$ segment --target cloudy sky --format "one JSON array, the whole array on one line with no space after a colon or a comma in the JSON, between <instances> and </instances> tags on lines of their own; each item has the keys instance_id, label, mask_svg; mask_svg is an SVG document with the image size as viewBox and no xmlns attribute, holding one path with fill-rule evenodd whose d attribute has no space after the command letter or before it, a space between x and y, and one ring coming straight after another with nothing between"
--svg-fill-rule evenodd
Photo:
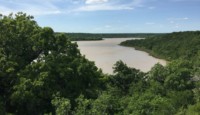
<instances>
[{"instance_id":1,"label":"cloudy sky","mask_svg":"<svg viewBox=\"0 0 200 115\"><path fill-rule=\"evenodd\" d=\"M196 30L200 30L200 17L199 13L200 9L200 0L0 0L0 13L6 15L12 12L15 13L21 11L34 16L39 25L43 27L48 26L52 27L56 32L76 32L99 33L139 33L154 32L154 33L179 31Z\"/></svg>"}]
</instances>

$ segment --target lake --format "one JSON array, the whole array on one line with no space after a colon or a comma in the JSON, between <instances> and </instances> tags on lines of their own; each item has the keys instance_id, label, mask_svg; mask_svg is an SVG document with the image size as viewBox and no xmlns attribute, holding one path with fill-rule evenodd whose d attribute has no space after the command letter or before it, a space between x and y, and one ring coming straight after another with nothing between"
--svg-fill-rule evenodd
<instances>
[{"instance_id":1,"label":"lake","mask_svg":"<svg viewBox=\"0 0 200 115\"><path fill-rule=\"evenodd\" d=\"M113 72L113 68L112 68L117 61L121 60L125 63L130 67L135 67L133 68L139 69L144 72L146 72L150 70L156 63L161 63L159 64L165 65L166 63L166 61L159 59L155 58L151 56L147 53L142 51L136 50L134 48L130 47L126 47L118 45L120 43L123 41L133 39L141 39L139 38L106 38L106 39L98 41L77 41L80 51L85 57L91 61L94 61L97 67L103 69L101 70L105 73L112 74Z\"/></svg>"}]
</instances>

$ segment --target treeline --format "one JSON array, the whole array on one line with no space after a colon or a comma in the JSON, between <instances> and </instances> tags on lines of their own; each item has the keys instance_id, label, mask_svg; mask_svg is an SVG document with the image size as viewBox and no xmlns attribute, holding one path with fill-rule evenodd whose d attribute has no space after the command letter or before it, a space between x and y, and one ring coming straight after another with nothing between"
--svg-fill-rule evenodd
<instances>
[{"instance_id":1,"label":"treeline","mask_svg":"<svg viewBox=\"0 0 200 115\"><path fill-rule=\"evenodd\" d=\"M200 82L198 78L200 74L200 53L195 57L198 57L195 66L188 60L181 59L172 61L165 67L157 63L149 72L145 73L133 68L129 67L121 61L116 62L114 66L114 74L110 75L104 74L95 66L94 62L89 61L83 56L81 54L76 43L72 43L66 35L60 34L54 34L54 32L51 28L47 27L42 28L34 21L32 16L29 16L23 13L19 13L15 15L3 16L0 20L0 114L3 115L83 115L127 115L131 114L136 115L197 115L200 113Z\"/></svg>"},{"instance_id":2,"label":"treeline","mask_svg":"<svg viewBox=\"0 0 200 115\"><path fill-rule=\"evenodd\" d=\"M80 41L95 40L102 40L102 37L98 35L94 34L86 33L61 33L57 32L54 34L63 34L67 36L67 38L68 38L72 41Z\"/></svg>"},{"instance_id":3,"label":"treeline","mask_svg":"<svg viewBox=\"0 0 200 115\"><path fill-rule=\"evenodd\" d=\"M102 40L104 38L131 38L138 37L143 38L156 36L160 35L164 35L165 34L157 33L154 34L150 33L119 33L121 34L115 33L106 33L108 34L102 33L95 33L97 34L93 33L94 34L88 33L61 33L64 34L70 39L70 40L75 41L93 40ZM56 34L61 34L59 33L57 32Z\"/></svg>"},{"instance_id":4,"label":"treeline","mask_svg":"<svg viewBox=\"0 0 200 115\"><path fill-rule=\"evenodd\" d=\"M137 40L129 40L121 43L121 45L135 47L136 49L148 51L151 55L162 58L168 60L173 60L178 58L191 59L196 58L198 53L200 50L200 31L189 31L187 32L176 32L169 34L153 37L148 37L147 39Z\"/></svg>"}]
</instances>

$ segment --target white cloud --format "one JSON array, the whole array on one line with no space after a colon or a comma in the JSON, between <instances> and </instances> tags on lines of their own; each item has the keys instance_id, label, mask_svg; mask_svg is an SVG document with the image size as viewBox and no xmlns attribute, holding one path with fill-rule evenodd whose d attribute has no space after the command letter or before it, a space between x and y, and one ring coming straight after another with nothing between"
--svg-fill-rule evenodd
<instances>
[{"instance_id":1,"label":"white cloud","mask_svg":"<svg viewBox=\"0 0 200 115\"><path fill-rule=\"evenodd\" d=\"M131 10L137 8L135 7L140 7L142 6L141 2L142 4L143 0L129 0L129 2L121 4L120 5L120 1L123 1L121 0L115 0L117 1L112 0L108 1L110 0L86 0L86 5L80 6L80 7L75 9L74 11L99 11L114 10Z\"/></svg>"},{"instance_id":2,"label":"white cloud","mask_svg":"<svg viewBox=\"0 0 200 115\"><path fill-rule=\"evenodd\" d=\"M177 29L180 28L185 25L186 21L190 20L189 19L188 17L184 17L180 18L169 18L167 19L171 25L172 27Z\"/></svg>"},{"instance_id":3,"label":"white cloud","mask_svg":"<svg viewBox=\"0 0 200 115\"><path fill-rule=\"evenodd\" d=\"M173 2L200 2L200 0L170 0Z\"/></svg>"},{"instance_id":4,"label":"white cloud","mask_svg":"<svg viewBox=\"0 0 200 115\"><path fill-rule=\"evenodd\" d=\"M12 12L12 9L2 6L0 6L0 13L4 13L2 14L7 15Z\"/></svg>"},{"instance_id":5,"label":"white cloud","mask_svg":"<svg viewBox=\"0 0 200 115\"><path fill-rule=\"evenodd\" d=\"M88 4L95 4L104 3L108 2L108 0L86 0L85 3Z\"/></svg>"},{"instance_id":6,"label":"white cloud","mask_svg":"<svg viewBox=\"0 0 200 115\"><path fill-rule=\"evenodd\" d=\"M184 18L182 19L184 20L188 20L190 18L186 17Z\"/></svg>"},{"instance_id":7,"label":"white cloud","mask_svg":"<svg viewBox=\"0 0 200 115\"><path fill-rule=\"evenodd\" d=\"M114 6L103 4L99 5L89 5L83 6L75 10L76 11L98 11L113 10L129 10L134 9L132 7L120 5L118 6Z\"/></svg>"},{"instance_id":8,"label":"white cloud","mask_svg":"<svg viewBox=\"0 0 200 115\"><path fill-rule=\"evenodd\" d=\"M184 17L182 18L170 18L166 19L168 20L170 24L175 24L176 25L181 22L189 20L189 18L188 17Z\"/></svg>"},{"instance_id":9,"label":"white cloud","mask_svg":"<svg viewBox=\"0 0 200 115\"><path fill-rule=\"evenodd\" d=\"M181 21L186 21L190 19L188 17L184 17L182 18L168 18L167 20L171 23L175 23Z\"/></svg>"},{"instance_id":10,"label":"white cloud","mask_svg":"<svg viewBox=\"0 0 200 115\"><path fill-rule=\"evenodd\" d=\"M4 1L0 0L0 13L5 14L3 15L8 15L10 13L24 12L29 14L32 15L42 15L53 14L57 14L61 13L61 10L52 3L56 1L55 0L45 1L42 2L38 0L34 0L30 1L24 0L19 1L13 0Z\"/></svg>"},{"instance_id":11,"label":"white cloud","mask_svg":"<svg viewBox=\"0 0 200 115\"><path fill-rule=\"evenodd\" d=\"M88 11L95 11L122 10L131 10L140 7L144 6L143 5L144 0L128 0L125 2L122 0L41 0L30 0L32 1L26 0L19 0L21 1L15 0L0 0L0 13L2 13L6 15L12 12L13 13L21 12L21 11L31 15L46 15L53 14L70 13L74 13Z\"/></svg>"}]
</instances>

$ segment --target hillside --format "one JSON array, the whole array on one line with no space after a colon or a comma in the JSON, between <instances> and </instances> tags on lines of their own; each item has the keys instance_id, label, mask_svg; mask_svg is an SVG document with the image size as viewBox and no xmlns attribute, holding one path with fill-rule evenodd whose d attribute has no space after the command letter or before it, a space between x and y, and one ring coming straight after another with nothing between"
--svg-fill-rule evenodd
<instances>
[{"instance_id":1,"label":"hillside","mask_svg":"<svg viewBox=\"0 0 200 115\"><path fill-rule=\"evenodd\" d=\"M173 60L179 58L187 59L191 59L195 58L200 50L200 31L190 31L186 32L176 32L169 34L153 37L148 37L147 39L135 40L131 40L123 42L119 45L134 47L137 49L142 50L144 50L148 52L152 55L156 57L162 58L168 60Z\"/></svg>"}]
</instances>

